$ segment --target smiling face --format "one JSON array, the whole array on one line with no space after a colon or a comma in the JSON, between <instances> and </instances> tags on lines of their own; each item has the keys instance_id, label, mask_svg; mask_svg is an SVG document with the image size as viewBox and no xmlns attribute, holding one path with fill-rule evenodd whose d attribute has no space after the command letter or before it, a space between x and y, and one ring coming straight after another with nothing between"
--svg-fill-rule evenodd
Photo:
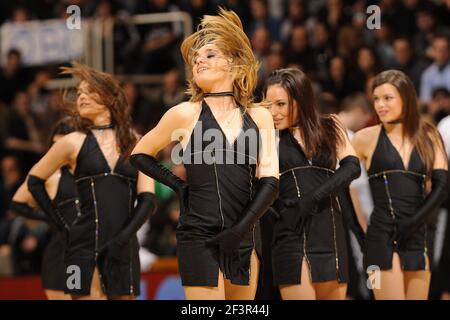
<instances>
[{"instance_id":1,"label":"smiling face","mask_svg":"<svg viewBox=\"0 0 450 320\"><path fill-rule=\"evenodd\" d=\"M388 83L384 83L376 87L373 91L373 95L374 107L377 114L381 122L386 123L398 120L402 117L403 106L403 102L399 92L392 84Z\"/></svg>"},{"instance_id":2,"label":"smiling face","mask_svg":"<svg viewBox=\"0 0 450 320\"><path fill-rule=\"evenodd\" d=\"M274 122L275 128L281 130L286 129L292 126L291 119L293 119L293 123L297 123L298 115L297 108L297 104L294 100L292 108L289 104L290 99L286 90L282 86L275 84L268 87L266 91L266 99L270 104L270 109ZM292 109L293 115L290 115Z\"/></svg>"},{"instance_id":3,"label":"smiling face","mask_svg":"<svg viewBox=\"0 0 450 320\"><path fill-rule=\"evenodd\" d=\"M233 81L233 75L231 71L231 58L226 57L215 44L207 44L200 48L193 58L193 66L192 70L193 74L193 78L197 86L201 88L205 92L209 92L218 90L229 91L231 90Z\"/></svg>"},{"instance_id":4,"label":"smiling face","mask_svg":"<svg viewBox=\"0 0 450 320\"><path fill-rule=\"evenodd\" d=\"M79 85L77 91L77 98L76 102L77 110L81 117L93 121L99 116L104 114L104 113L109 111L105 105L100 103L100 99L99 95L91 90L88 83L86 81L82 81Z\"/></svg>"}]
</instances>

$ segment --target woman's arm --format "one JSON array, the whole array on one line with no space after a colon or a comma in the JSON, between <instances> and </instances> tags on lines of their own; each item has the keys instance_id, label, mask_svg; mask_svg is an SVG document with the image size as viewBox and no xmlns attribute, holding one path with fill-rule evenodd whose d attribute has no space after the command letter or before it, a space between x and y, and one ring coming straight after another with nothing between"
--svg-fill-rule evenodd
<instances>
[{"instance_id":1,"label":"woman's arm","mask_svg":"<svg viewBox=\"0 0 450 320\"><path fill-rule=\"evenodd\" d=\"M33 198L27 187L27 181L25 181L19 188L14 195L11 203L10 208L15 214L20 215L26 218L35 220L39 220L48 222L48 218L46 214L41 210L37 208Z\"/></svg>"},{"instance_id":2,"label":"woman's arm","mask_svg":"<svg viewBox=\"0 0 450 320\"><path fill-rule=\"evenodd\" d=\"M258 127L261 139L261 149L259 153L259 162L258 162L256 175L258 178L267 177L272 177L279 178L279 162L276 138L276 132L275 130L272 116L268 110L262 107L249 108L251 115Z\"/></svg>"},{"instance_id":3,"label":"woman's arm","mask_svg":"<svg viewBox=\"0 0 450 320\"><path fill-rule=\"evenodd\" d=\"M45 181L57 170L61 167L67 164L72 164L77 144L75 138L79 137L73 133L62 138L56 142L44 156L30 171L27 184L30 192L39 206L50 218L53 223L60 231L69 230L69 225L53 203L49 196L45 186Z\"/></svg>"},{"instance_id":4,"label":"woman's arm","mask_svg":"<svg viewBox=\"0 0 450 320\"><path fill-rule=\"evenodd\" d=\"M173 141L188 139L190 134L187 129L193 122L195 112L192 103L183 103L168 110L161 119L155 128L149 132L139 141L134 149L130 158L131 164L144 174L166 185L171 188L176 192L183 204L186 193L187 186L185 182L159 163L155 157L159 151L168 145Z\"/></svg>"}]
</instances>

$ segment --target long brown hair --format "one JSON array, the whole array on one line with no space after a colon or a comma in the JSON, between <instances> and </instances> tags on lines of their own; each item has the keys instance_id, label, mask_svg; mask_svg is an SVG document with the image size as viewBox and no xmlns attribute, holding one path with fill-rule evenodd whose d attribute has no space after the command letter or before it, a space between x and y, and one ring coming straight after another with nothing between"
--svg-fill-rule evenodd
<instances>
[{"instance_id":1,"label":"long brown hair","mask_svg":"<svg viewBox=\"0 0 450 320\"><path fill-rule=\"evenodd\" d=\"M217 46L221 50L225 56L231 58L231 70L234 74L233 90L236 101L241 105L245 107L250 107L252 103L252 95L257 83L257 73L259 64L253 53L250 42L243 29L242 23L236 13L220 8L218 16L205 15L201 21L197 31L185 39L181 46L181 52L185 63L189 66L188 81L188 94L191 95L191 101L197 102L203 100L203 93L202 89L198 87L193 78L192 70L193 66L193 59L197 51L205 45L211 43Z\"/></svg>"},{"instance_id":2,"label":"long brown hair","mask_svg":"<svg viewBox=\"0 0 450 320\"><path fill-rule=\"evenodd\" d=\"M337 150L345 141L342 128L336 117L329 115L320 115L318 109L311 83L307 77L301 70L294 68L287 68L277 70L271 73L265 83L265 87L263 92L267 92L268 87L272 85L278 85L287 91L289 108L289 123L294 127L299 126L305 147L304 151L307 157L311 158L320 154L326 154L330 156L333 169L337 162ZM293 120L295 101L297 105L298 115L297 123Z\"/></svg>"},{"instance_id":3,"label":"long brown hair","mask_svg":"<svg viewBox=\"0 0 450 320\"><path fill-rule=\"evenodd\" d=\"M91 91L98 94L100 98L98 102L105 105L110 112L112 122L115 126L116 142L119 148L121 156L129 156L137 141L137 137L132 129L130 113L130 109L123 90L116 79L112 75L98 71L85 65L73 61L72 67L63 67L61 74L69 74L77 78L81 81L86 81ZM71 105L71 110L76 110L74 101L69 101L66 93L65 98L65 103ZM89 130L85 120L79 123L81 130L85 131Z\"/></svg>"},{"instance_id":4,"label":"long brown hair","mask_svg":"<svg viewBox=\"0 0 450 320\"><path fill-rule=\"evenodd\" d=\"M387 83L393 85L399 93L402 101L402 113L401 118L403 139L408 138L417 150L420 157L425 165L427 175L430 176L433 168L435 157L435 147L434 143L438 142L438 147L443 150L443 144L442 139L434 124L420 117L419 110L418 101L415 88L409 77L399 70L388 70L378 74L374 79L372 85L372 93L376 87Z\"/></svg>"}]
</instances>

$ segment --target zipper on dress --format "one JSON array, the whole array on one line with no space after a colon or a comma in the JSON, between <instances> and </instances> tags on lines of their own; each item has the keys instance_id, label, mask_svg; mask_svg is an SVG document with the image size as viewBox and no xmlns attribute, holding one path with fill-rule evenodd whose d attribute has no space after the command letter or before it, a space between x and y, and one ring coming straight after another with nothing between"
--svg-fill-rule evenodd
<instances>
[{"instance_id":1,"label":"zipper on dress","mask_svg":"<svg viewBox=\"0 0 450 320\"><path fill-rule=\"evenodd\" d=\"M222 201L220 193L218 177L216 161L215 153L215 149L213 149L211 154L212 154L214 162L213 163L215 176L216 188L217 193L219 202L219 209L221 216L222 223L221 230L222 232L224 228L224 221L222 209Z\"/></svg>"}]
</instances>

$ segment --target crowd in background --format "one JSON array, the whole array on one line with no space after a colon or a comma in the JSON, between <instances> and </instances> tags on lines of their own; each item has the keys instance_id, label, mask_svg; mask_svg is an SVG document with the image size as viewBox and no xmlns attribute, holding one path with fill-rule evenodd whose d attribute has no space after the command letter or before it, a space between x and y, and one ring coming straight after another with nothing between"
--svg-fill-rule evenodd
<instances>
[{"instance_id":1,"label":"crowd in background","mask_svg":"<svg viewBox=\"0 0 450 320\"><path fill-rule=\"evenodd\" d=\"M137 26L126 23L128 15L183 11L189 12L195 27L204 14L216 14L218 5L234 10L241 18L255 54L260 63L259 84L254 96L259 102L264 81L273 70L289 66L301 68L313 81L322 113L340 113L349 129L355 131L377 122L371 108L371 81L378 72L388 69L400 69L412 79L419 97L422 114L437 124L450 113L450 1L392 0L369 1L319 0L312 1L296 0L99 0L38 0L32 1L0 1L0 24L67 17L66 9L69 4L80 5L82 18L105 19L113 17L117 20L114 29L114 71L122 75L145 74L161 74L163 80L159 86L138 85L128 80L123 81L134 127L141 135L153 128L167 109L186 99L184 65L179 52L179 47L183 34L181 23L165 23ZM47 149L49 132L52 126L66 111L62 105L62 91L46 89L46 81L58 77L58 66L24 67L20 50L10 49L0 69L0 258L9 254L13 262L10 274L39 274L41 254L48 238L47 225L12 216L8 210L9 202L28 171ZM158 256L175 255L175 229L179 213L176 199L170 189L158 184L156 191L160 203L151 225L140 239L143 246ZM379 5L382 24L375 30L368 29L366 8L373 4ZM170 164L170 147L162 151L160 157L179 176L184 177L183 167Z\"/></svg>"}]
</instances>

